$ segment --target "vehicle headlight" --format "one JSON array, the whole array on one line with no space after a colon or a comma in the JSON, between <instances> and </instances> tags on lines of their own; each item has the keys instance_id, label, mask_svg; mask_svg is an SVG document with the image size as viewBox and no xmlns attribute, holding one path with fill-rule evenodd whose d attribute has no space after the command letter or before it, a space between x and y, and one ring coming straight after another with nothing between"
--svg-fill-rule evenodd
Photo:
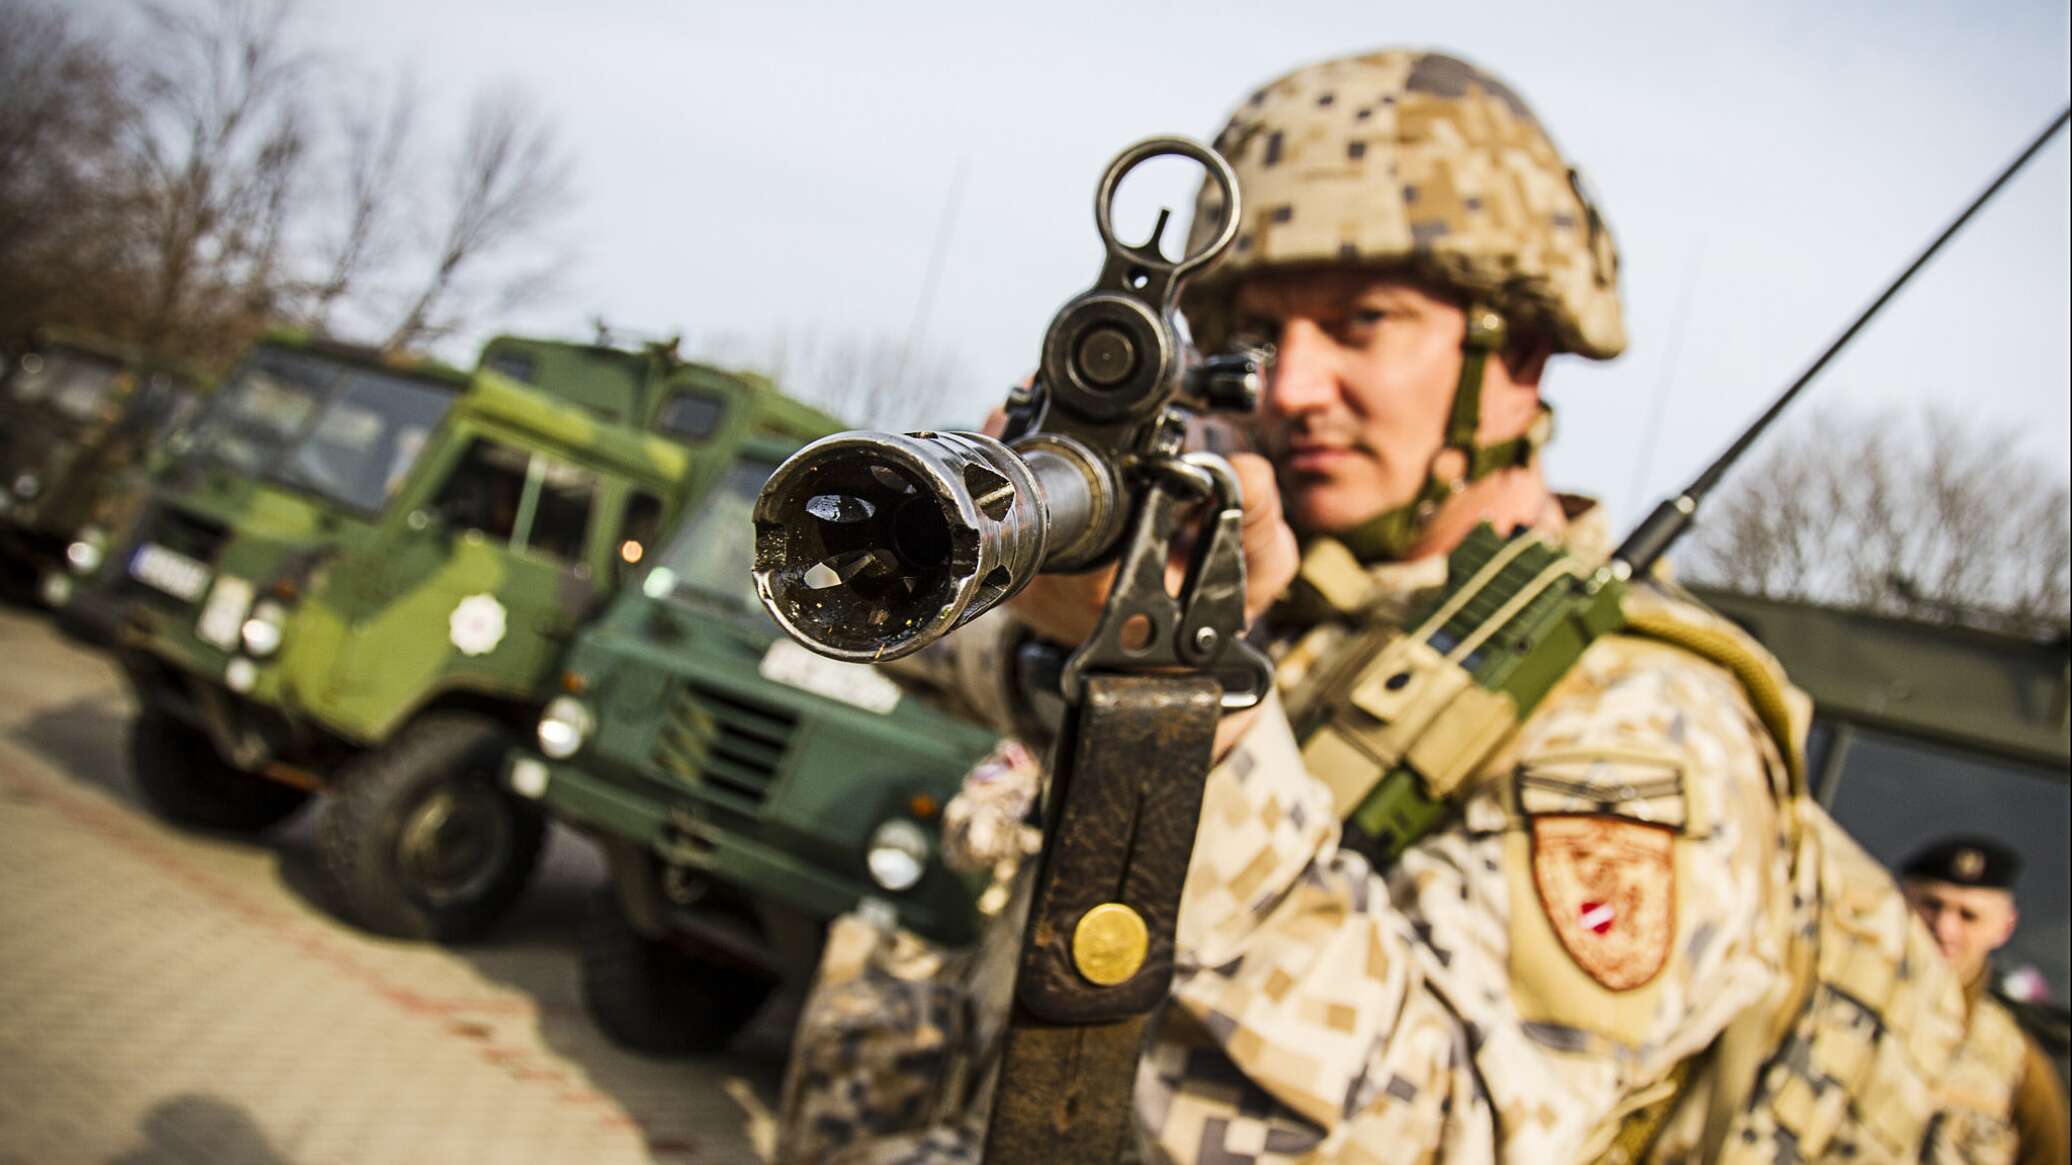
<instances>
[{"instance_id":1,"label":"vehicle headlight","mask_svg":"<svg viewBox=\"0 0 2072 1165\"><path fill-rule=\"evenodd\" d=\"M278 650L282 642L287 610L280 602L263 600L253 607L248 617L241 625L240 637L247 652L254 657L264 658Z\"/></svg>"},{"instance_id":2,"label":"vehicle headlight","mask_svg":"<svg viewBox=\"0 0 2072 1165\"><path fill-rule=\"evenodd\" d=\"M918 824L902 817L884 821L870 836L866 857L867 866L874 881L886 890L897 892L911 888L922 878L929 855L929 842L926 834Z\"/></svg>"},{"instance_id":3,"label":"vehicle headlight","mask_svg":"<svg viewBox=\"0 0 2072 1165\"><path fill-rule=\"evenodd\" d=\"M79 530L75 539L67 546L66 557L69 567L75 574L88 575L99 569L105 557L106 532L96 525L86 525Z\"/></svg>"},{"instance_id":4,"label":"vehicle headlight","mask_svg":"<svg viewBox=\"0 0 2072 1165\"><path fill-rule=\"evenodd\" d=\"M565 759L578 752L595 727L594 718L586 706L573 696L560 696L549 702L543 711L537 730L539 748L551 759Z\"/></svg>"},{"instance_id":5,"label":"vehicle headlight","mask_svg":"<svg viewBox=\"0 0 2072 1165\"><path fill-rule=\"evenodd\" d=\"M41 488L41 483L38 477L33 473L23 473L16 478L13 484L14 494L24 500L31 500L39 495Z\"/></svg>"}]
</instances>

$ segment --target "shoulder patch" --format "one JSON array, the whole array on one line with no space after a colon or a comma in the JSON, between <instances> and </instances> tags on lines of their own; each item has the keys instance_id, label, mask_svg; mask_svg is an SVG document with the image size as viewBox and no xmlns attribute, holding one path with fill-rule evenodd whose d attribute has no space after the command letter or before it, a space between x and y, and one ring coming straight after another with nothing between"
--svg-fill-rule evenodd
<instances>
[{"instance_id":1,"label":"shoulder patch","mask_svg":"<svg viewBox=\"0 0 2072 1165\"><path fill-rule=\"evenodd\" d=\"M1586 814L1535 814L1530 819L1533 880L1548 921L1565 952L1592 980L1611 991L1628 991L1648 984L1659 974L1667 961L1676 929L1674 830L1617 816Z\"/></svg>"}]
</instances>

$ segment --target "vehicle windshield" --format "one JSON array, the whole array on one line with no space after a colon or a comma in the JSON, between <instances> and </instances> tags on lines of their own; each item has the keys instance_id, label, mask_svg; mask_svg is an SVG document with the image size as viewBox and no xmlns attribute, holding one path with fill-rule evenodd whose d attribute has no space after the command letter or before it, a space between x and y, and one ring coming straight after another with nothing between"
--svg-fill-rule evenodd
<instances>
[{"instance_id":1,"label":"vehicle windshield","mask_svg":"<svg viewBox=\"0 0 2072 1165\"><path fill-rule=\"evenodd\" d=\"M212 398L194 432L192 447L197 456L211 459L236 472L255 476L280 462L287 448L348 366L310 355L268 348L255 353Z\"/></svg>"},{"instance_id":2,"label":"vehicle windshield","mask_svg":"<svg viewBox=\"0 0 2072 1165\"><path fill-rule=\"evenodd\" d=\"M112 397L123 366L114 361L67 351L25 354L18 363L11 381L11 394L16 401L24 403L44 402L61 414L73 420L84 422L96 419L102 406Z\"/></svg>"},{"instance_id":3,"label":"vehicle windshield","mask_svg":"<svg viewBox=\"0 0 2072 1165\"><path fill-rule=\"evenodd\" d=\"M2020 919L2013 940L1994 957L1997 984L2020 995L2063 1008L2072 997L2072 905L2067 902L2072 869L2064 843L2065 822L2072 811L2072 788L2064 779L1974 754L1941 751L1907 738L1853 728L1833 802L1833 816L1875 857L1893 869L1925 844L1957 832L1992 837L2018 851L2024 863L2015 891ZM1833 725L1822 721L1816 728L1814 751L1824 751L1832 737Z\"/></svg>"},{"instance_id":4,"label":"vehicle windshield","mask_svg":"<svg viewBox=\"0 0 2072 1165\"><path fill-rule=\"evenodd\" d=\"M286 481L365 512L378 512L419 456L429 437L456 399L456 391L444 385L356 367L344 373L315 419L297 442L282 474Z\"/></svg>"},{"instance_id":5,"label":"vehicle windshield","mask_svg":"<svg viewBox=\"0 0 2072 1165\"><path fill-rule=\"evenodd\" d=\"M723 481L684 518L643 582L644 592L653 598L717 600L761 614L752 579L754 532L751 514L758 494L777 466L774 460L743 458L732 465Z\"/></svg>"}]
</instances>

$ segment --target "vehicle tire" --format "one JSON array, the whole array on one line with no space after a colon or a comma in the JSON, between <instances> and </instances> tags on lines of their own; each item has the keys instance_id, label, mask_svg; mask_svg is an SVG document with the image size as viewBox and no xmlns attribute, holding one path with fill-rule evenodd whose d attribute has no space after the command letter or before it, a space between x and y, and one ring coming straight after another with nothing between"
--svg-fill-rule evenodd
<instances>
[{"instance_id":1,"label":"vehicle tire","mask_svg":"<svg viewBox=\"0 0 2072 1165\"><path fill-rule=\"evenodd\" d=\"M261 832L290 816L310 798L307 792L244 772L223 761L206 735L169 714L145 706L130 724L129 756L133 782L144 804L160 818L184 827L228 833L251 834Z\"/></svg>"},{"instance_id":2,"label":"vehicle tire","mask_svg":"<svg viewBox=\"0 0 2072 1165\"><path fill-rule=\"evenodd\" d=\"M610 1039L628 1049L652 1055L684 1055L719 1051L748 1023L775 986L773 981L738 968L702 958L669 943L640 934L626 917L609 886L594 895L584 927L580 952L582 998L591 1018Z\"/></svg>"},{"instance_id":3,"label":"vehicle tire","mask_svg":"<svg viewBox=\"0 0 2072 1165\"><path fill-rule=\"evenodd\" d=\"M386 745L357 757L341 768L318 830L319 867L327 888L348 919L370 931L395 937L457 942L479 936L506 912L527 886L543 846L546 823L533 807L499 787L496 780L511 738L496 721L467 713L431 713L408 725Z\"/></svg>"}]
</instances>

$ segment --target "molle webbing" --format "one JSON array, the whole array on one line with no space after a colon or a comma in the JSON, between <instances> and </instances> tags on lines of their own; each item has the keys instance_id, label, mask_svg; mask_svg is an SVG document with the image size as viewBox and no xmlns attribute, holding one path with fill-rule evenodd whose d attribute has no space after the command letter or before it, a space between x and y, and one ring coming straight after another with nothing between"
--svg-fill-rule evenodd
<instances>
[{"instance_id":1,"label":"molle webbing","mask_svg":"<svg viewBox=\"0 0 2072 1165\"><path fill-rule=\"evenodd\" d=\"M1307 710L1295 726L1309 769L1332 789L1337 810L1347 819L1346 843L1383 865L1445 820L1456 790L1517 728L1598 637L1619 631L1663 641L1721 666L1736 678L1786 762L1792 798L1805 790L1801 734L1782 678L1758 650L1731 631L1647 602L1627 603L1628 588L1608 571L1590 567L1537 535L1525 532L1504 540L1486 525L1473 532L1449 558L1449 585L1411 620L1409 633L1384 642L1363 636L1357 641L1371 657L1318 670L1323 691L1297 702Z\"/></svg>"},{"instance_id":2,"label":"molle webbing","mask_svg":"<svg viewBox=\"0 0 2072 1165\"><path fill-rule=\"evenodd\" d=\"M1384 864L1443 820L1453 792L1531 711L1596 637L1618 629L1621 584L1599 575L1539 536L1528 533L1504 539L1484 525L1473 532L1449 558L1449 586L1412 621L1414 630L1395 639L1355 669L1331 669L1333 690L1311 704L1315 711L1297 729L1310 770L1331 786L1339 811L1348 816L1347 842Z\"/></svg>"}]
</instances>

